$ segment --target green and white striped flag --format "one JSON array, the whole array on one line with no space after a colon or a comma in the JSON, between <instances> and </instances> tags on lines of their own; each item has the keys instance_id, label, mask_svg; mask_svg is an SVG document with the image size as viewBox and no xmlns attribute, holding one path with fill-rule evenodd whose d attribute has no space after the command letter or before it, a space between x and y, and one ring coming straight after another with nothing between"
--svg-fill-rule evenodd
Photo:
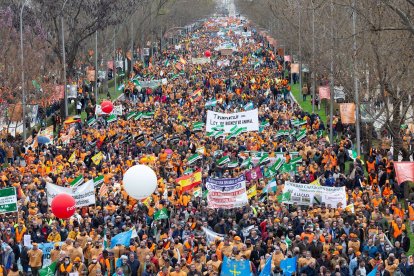
<instances>
[{"instance_id":1,"label":"green and white striped flag","mask_svg":"<svg viewBox=\"0 0 414 276\"><path fill-rule=\"evenodd\" d=\"M193 124L193 131L198 131L203 130L204 126L204 123L202 122L197 122Z\"/></svg>"},{"instance_id":2,"label":"green and white striped flag","mask_svg":"<svg viewBox=\"0 0 414 276\"><path fill-rule=\"evenodd\" d=\"M74 179L70 184L73 188L74 187L81 185L84 181L84 179L83 175L80 175Z\"/></svg>"},{"instance_id":3,"label":"green and white striped flag","mask_svg":"<svg viewBox=\"0 0 414 276\"><path fill-rule=\"evenodd\" d=\"M221 131L217 131L214 136L216 139L220 137L226 136L225 135L225 134L224 130L219 130Z\"/></svg>"},{"instance_id":4,"label":"green and white striped flag","mask_svg":"<svg viewBox=\"0 0 414 276\"><path fill-rule=\"evenodd\" d=\"M215 157L222 154L224 152L221 150L217 150L213 152L213 156Z\"/></svg>"},{"instance_id":5,"label":"green and white striped flag","mask_svg":"<svg viewBox=\"0 0 414 276\"><path fill-rule=\"evenodd\" d=\"M256 62L254 65L254 69L258 68L260 65L260 61Z\"/></svg>"},{"instance_id":6,"label":"green and white striped flag","mask_svg":"<svg viewBox=\"0 0 414 276\"><path fill-rule=\"evenodd\" d=\"M306 137L306 130L301 130L296 136L296 140L299 141Z\"/></svg>"},{"instance_id":7,"label":"green and white striped flag","mask_svg":"<svg viewBox=\"0 0 414 276\"><path fill-rule=\"evenodd\" d=\"M251 102L248 103L242 108L246 111L250 110L254 108L254 104Z\"/></svg>"},{"instance_id":8,"label":"green and white striped flag","mask_svg":"<svg viewBox=\"0 0 414 276\"><path fill-rule=\"evenodd\" d=\"M289 131L287 130L280 130L276 133L276 137L279 137L289 135Z\"/></svg>"},{"instance_id":9,"label":"green and white striped flag","mask_svg":"<svg viewBox=\"0 0 414 276\"><path fill-rule=\"evenodd\" d=\"M269 156L268 154L264 154L260 159L259 161L259 165L261 165L265 163L270 161Z\"/></svg>"},{"instance_id":10,"label":"green and white striped flag","mask_svg":"<svg viewBox=\"0 0 414 276\"><path fill-rule=\"evenodd\" d=\"M245 127L237 127L236 129L229 134L226 138L226 140L228 140L232 138L236 137L242 133L243 132L247 130L247 128Z\"/></svg>"},{"instance_id":11,"label":"green and white striped flag","mask_svg":"<svg viewBox=\"0 0 414 276\"><path fill-rule=\"evenodd\" d=\"M133 82L135 86L141 86L140 82L138 81L140 80L135 79L131 82Z\"/></svg>"},{"instance_id":12,"label":"green and white striped flag","mask_svg":"<svg viewBox=\"0 0 414 276\"><path fill-rule=\"evenodd\" d=\"M303 161L301 156L297 156L299 157L292 158L290 161L290 164L294 164L301 163Z\"/></svg>"},{"instance_id":13,"label":"green and white striped flag","mask_svg":"<svg viewBox=\"0 0 414 276\"><path fill-rule=\"evenodd\" d=\"M215 136L217 132L218 131L209 131L211 132L207 132L206 135L208 137L215 137Z\"/></svg>"},{"instance_id":14,"label":"green and white striped flag","mask_svg":"<svg viewBox=\"0 0 414 276\"><path fill-rule=\"evenodd\" d=\"M134 119L134 120L138 120L142 118L143 114L142 112L136 112Z\"/></svg>"},{"instance_id":15,"label":"green and white striped flag","mask_svg":"<svg viewBox=\"0 0 414 276\"><path fill-rule=\"evenodd\" d=\"M205 103L205 108L214 107L217 105L217 100L214 98L210 100Z\"/></svg>"},{"instance_id":16,"label":"green and white striped flag","mask_svg":"<svg viewBox=\"0 0 414 276\"><path fill-rule=\"evenodd\" d=\"M262 124L260 126L264 128L270 126L270 122L266 120L260 123Z\"/></svg>"},{"instance_id":17,"label":"green and white striped flag","mask_svg":"<svg viewBox=\"0 0 414 276\"><path fill-rule=\"evenodd\" d=\"M284 159L280 158L278 158L274 164L273 163L272 167L275 171L279 170L284 163L285 162Z\"/></svg>"},{"instance_id":18,"label":"green and white striped flag","mask_svg":"<svg viewBox=\"0 0 414 276\"><path fill-rule=\"evenodd\" d=\"M214 127L211 129L215 131L220 131L224 130L224 125L218 125Z\"/></svg>"},{"instance_id":19,"label":"green and white striped flag","mask_svg":"<svg viewBox=\"0 0 414 276\"><path fill-rule=\"evenodd\" d=\"M167 67L170 65L170 62L168 58L166 61L165 59L164 66Z\"/></svg>"},{"instance_id":20,"label":"green and white striped flag","mask_svg":"<svg viewBox=\"0 0 414 276\"><path fill-rule=\"evenodd\" d=\"M234 168L238 167L238 161L236 160L232 160L234 161L230 161L227 165L228 168Z\"/></svg>"},{"instance_id":21,"label":"green and white striped flag","mask_svg":"<svg viewBox=\"0 0 414 276\"><path fill-rule=\"evenodd\" d=\"M271 167L267 169L264 174L265 178L273 178L276 174L277 173L276 170L275 170Z\"/></svg>"},{"instance_id":22,"label":"green and white striped flag","mask_svg":"<svg viewBox=\"0 0 414 276\"><path fill-rule=\"evenodd\" d=\"M124 89L125 87L124 83L122 83L122 84L118 86L117 90L120 91Z\"/></svg>"},{"instance_id":23,"label":"green and white striped flag","mask_svg":"<svg viewBox=\"0 0 414 276\"><path fill-rule=\"evenodd\" d=\"M98 186L103 183L104 179L104 178L103 174L102 176L99 176L93 179L94 185L94 187Z\"/></svg>"},{"instance_id":24,"label":"green and white striped flag","mask_svg":"<svg viewBox=\"0 0 414 276\"><path fill-rule=\"evenodd\" d=\"M107 229L105 226L103 234L103 248L105 249L109 248L108 240L107 237L106 232L107 234Z\"/></svg>"},{"instance_id":25,"label":"green and white striped flag","mask_svg":"<svg viewBox=\"0 0 414 276\"><path fill-rule=\"evenodd\" d=\"M136 113L137 112L134 111L130 112L128 115L127 113L126 119L129 120L133 118L134 116L135 118Z\"/></svg>"},{"instance_id":26,"label":"green and white striped flag","mask_svg":"<svg viewBox=\"0 0 414 276\"><path fill-rule=\"evenodd\" d=\"M306 120L302 120L296 119L297 120L292 120L291 123L295 126L297 126L295 127L303 125L307 124L307 121Z\"/></svg>"},{"instance_id":27,"label":"green and white striped flag","mask_svg":"<svg viewBox=\"0 0 414 276\"><path fill-rule=\"evenodd\" d=\"M155 113L153 112L145 112L142 114L142 118L145 119L149 119L153 117Z\"/></svg>"},{"instance_id":28,"label":"green and white striped flag","mask_svg":"<svg viewBox=\"0 0 414 276\"><path fill-rule=\"evenodd\" d=\"M200 159L202 159L202 155L201 155L197 153L189 157L187 163L190 164L194 163L195 162Z\"/></svg>"},{"instance_id":29,"label":"green and white striped flag","mask_svg":"<svg viewBox=\"0 0 414 276\"><path fill-rule=\"evenodd\" d=\"M225 156L221 158L217 161L217 164L220 166L222 166L230 162L230 158L229 156Z\"/></svg>"},{"instance_id":30,"label":"green and white striped flag","mask_svg":"<svg viewBox=\"0 0 414 276\"><path fill-rule=\"evenodd\" d=\"M323 130L318 130L317 133L317 137L320 138L323 136Z\"/></svg>"},{"instance_id":31,"label":"green and white striped flag","mask_svg":"<svg viewBox=\"0 0 414 276\"><path fill-rule=\"evenodd\" d=\"M241 165L241 168L248 167L251 163L252 165L252 161L251 157L249 157L244 160L243 161Z\"/></svg>"},{"instance_id":32,"label":"green and white striped flag","mask_svg":"<svg viewBox=\"0 0 414 276\"><path fill-rule=\"evenodd\" d=\"M97 121L98 120L94 117L92 118L91 119L87 121L87 125L89 126L93 126Z\"/></svg>"},{"instance_id":33,"label":"green and white striped flag","mask_svg":"<svg viewBox=\"0 0 414 276\"><path fill-rule=\"evenodd\" d=\"M284 164L280 170L281 173L291 172L295 172L296 170L296 164L288 163L290 164Z\"/></svg>"},{"instance_id":34,"label":"green and white striped flag","mask_svg":"<svg viewBox=\"0 0 414 276\"><path fill-rule=\"evenodd\" d=\"M185 175L192 174L193 172L194 171L190 168L186 169L183 173Z\"/></svg>"},{"instance_id":35,"label":"green and white striped flag","mask_svg":"<svg viewBox=\"0 0 414 276\"><path fill-rule=\"evenodd\" d=\"M117 116L113 114L111 114L107 119L107 121L106 119L107 123L111 123L117 121Z\"/></svg>"}]
</instances>

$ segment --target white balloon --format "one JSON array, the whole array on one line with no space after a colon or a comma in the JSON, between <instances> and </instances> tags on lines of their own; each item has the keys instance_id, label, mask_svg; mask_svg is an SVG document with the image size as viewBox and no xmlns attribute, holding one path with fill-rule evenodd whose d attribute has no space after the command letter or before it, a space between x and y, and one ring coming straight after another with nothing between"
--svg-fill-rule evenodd
<instances>
[{"instance_id":1,"label":"white balloon","mask_svg":"<svg viewBox=\"0 0 414 276\"><path fill-rule=\"evenodd\" d=\"M143 165L135 165L127 170L123 177L123 184L124 188L128 195L135 199L139 200L144 199L151 195L157 187L157 177L154 171L150 167Z\"/></svg>"}]
</instances>

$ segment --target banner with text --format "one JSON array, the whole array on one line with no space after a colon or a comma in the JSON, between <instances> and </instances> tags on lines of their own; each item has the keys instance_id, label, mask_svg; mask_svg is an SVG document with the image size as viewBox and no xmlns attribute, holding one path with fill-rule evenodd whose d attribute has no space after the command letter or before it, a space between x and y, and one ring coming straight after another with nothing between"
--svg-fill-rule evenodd
<instances>
[{"instance_id":1,"label":"banner with text","mask_svg":"<svg viewBox=\"0 0 414 276\"><path fill-rule=\"evenodd\" d=\"M0 189L0 213L2 213L17 212L18 208L17 207L17 200L16 189L17 188L14 187L10 188Z\"/></svg>"},{"instance_id":2,"label":"banner with text","mask_svg":"<svg viewBox=\"0 0 414 276\"><path fill-rule=\"evenodd\" d=\"M340 110L341 120L343 124L354 124L355 122L355 104L353 103L341 103L340 106Z\"/></svg>"},{"instance_id":3,"label":"banner with text","mask_svg":"<svg viewBox=\"0 0 414 276\"><path fill-rule=\"evenodd\" d=\"M303 184L290 182L285 182L283 190L283 194L289 194L290 196L284 198L283 203L291 204L295 203L299 205L309 205L325 203L327 205L329 205L333 208L337 208L338 203L341 203L343 208L346 206L346 196L345 187L333 187L319 186L307 184Z\"/></svg>"},{"instance_id":4,"label":"banner with text","mask_svg":"<svg viewBox=\"0 0 414 276\"><path fill-rule=\"evenodd\" d=\"M249 111L233 113L229 114L221 113L208 110L207 113L206 131L210 132L214 130L213 128L217 127L221 125L224 126L224 132L229 134L234 126L242 127L246 127L246 131L259 131L258 109L250 110Z\"/></svg>"},{"instance_id":5,"label":"banner with text","mask_svg":"<svg viewBox=\"0 0 414 276\"><path fill-rule=\"evenodd\" d=\"M123 110L123 106L121 105L115 106L113 107L113 111L109 114L103 112L100 105L96 105L95 112L95 114L99 116L100 115L113 115L122 116Z\"/></svg>"},{"instance_id":6,"label":"banner with text","mask_svg":"<svg viewBox=\"0 0 414 276\"><path fill-rule=\"evenodd\" d=\"M193 64L203 64L210 63L211 59L208 57L203 57L201 58L192 58L191 61Z\"/></svg>"},{"instance_id":7,"label":"banner with text","mask_svg":"<svg viewBox=\"0 0 414 276\"><path fill-rule=\"evenodd\" d=\"M245 205L248 203L248 199L246 191L246 183L245 176L243 175L237 178L220 179L214 178L207 178L206 187L208 191L207 200L209 208L219 208L228 209L240 207Z\"/></svg>"},{"instance_id":8,"label":"banner with text","mask_svg":"<svg viewBox=\"0 0 414 276\"><path fill-rule=\"evenodd\" d=\"M93 180L89 180L89 181L82 185L72 188L61 187L47 182L46 188L47 192L47 198L49 206L51 206L51 203L54 197L61 193L65 193L71 195L76 201L76 207L90 206L95 204L95 197L94 184Z\"/></svg>"}]
</instances>

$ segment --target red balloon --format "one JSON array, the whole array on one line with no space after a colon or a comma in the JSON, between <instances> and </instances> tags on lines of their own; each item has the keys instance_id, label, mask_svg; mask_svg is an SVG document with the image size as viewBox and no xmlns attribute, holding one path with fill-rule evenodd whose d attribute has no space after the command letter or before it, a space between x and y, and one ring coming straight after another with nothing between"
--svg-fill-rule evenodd
<instances>
[{"instance_id":1,"label":"red balloon","mask_svg":"<svg viewBox=\"0 0 414 276\"><path fill-rule=\"evenodd\" d=\"M112 112L114 107L113 106L112 102L106 100L101 103L101 108L103 112L108 114Z\"/></svg>"},{"instance_id":2,"label":"red balloon","mask_svg":"<svg viewBox=\"0 0 414 276\"><path fill-rule=\"evenodd\" d=\"M211 52L208 50L206 50L204 54L206 58L207 57L211 57Z\"/></svg>"},{"instance_id":3,"label":"red balloon","mask_svg":"<svg viewBox=\"0 0 414 276\"><path fill-rule=\"evenodd\" d=\"M63 193L62 194L58 194L55 198L54 197L51 203L51 208L53 213L57 218L64 219L70 218L75 212L76 208L76 202L74 198L70 195Z\"/></svg>"}]
</instances>

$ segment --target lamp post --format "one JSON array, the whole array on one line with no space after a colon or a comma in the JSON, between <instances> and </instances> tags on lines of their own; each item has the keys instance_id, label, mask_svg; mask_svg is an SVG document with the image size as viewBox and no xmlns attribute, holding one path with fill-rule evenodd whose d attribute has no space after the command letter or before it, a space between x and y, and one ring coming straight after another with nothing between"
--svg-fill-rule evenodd
<instances>
[{"instance_id":1,"label":"lamp post","mask_svg":"<svg viewBox=\"0 0 414 276\"><path fill-rule=\"evenodd\" d=\"M23 125L22 123L23 131L23 139L25 142L27 138L26 123L26 101L25 80L24 65L23 34L23 15L24 7L25 7L27 3L25 0L22 4L20 12L20 40L21 60L21 77L22 85L21 83L22 91L22 117Z\"/></svg>"},{"instance_id":2,"label":"lamp post","mask_svg":"<svg viewBox=\"0 0 414 276\"><path fill-rule=\"evenodd\" d=\"M61 29L62 49L62 54L63 68L64 88L64 107L65 115L64 113L65 119L68 115L68 105L67 88L66 69L66 63L65 46L64 27L64 21L63 14L63 10L67 2L67 0L65 0L65 1L62 6L61 13Z\"/></svg>"},{"instance_id":3,"label":"lamp post","mask_svg":"<svg viewBox=\"0 0 414 276\"><path fill-rule=\"evenodd\" d=\"M353 0L352 7L352 15L353 39L353 69L354 87L355 93L356 125L356 135L357 153L359 157L360 155L360 146L361 148L360 141L360 117L359 112L360 114L359 92L358 82L357 75L357 69L356 60L357 50L356 29L356 2L357 1Z\"/></svg>"}]
</instances>

